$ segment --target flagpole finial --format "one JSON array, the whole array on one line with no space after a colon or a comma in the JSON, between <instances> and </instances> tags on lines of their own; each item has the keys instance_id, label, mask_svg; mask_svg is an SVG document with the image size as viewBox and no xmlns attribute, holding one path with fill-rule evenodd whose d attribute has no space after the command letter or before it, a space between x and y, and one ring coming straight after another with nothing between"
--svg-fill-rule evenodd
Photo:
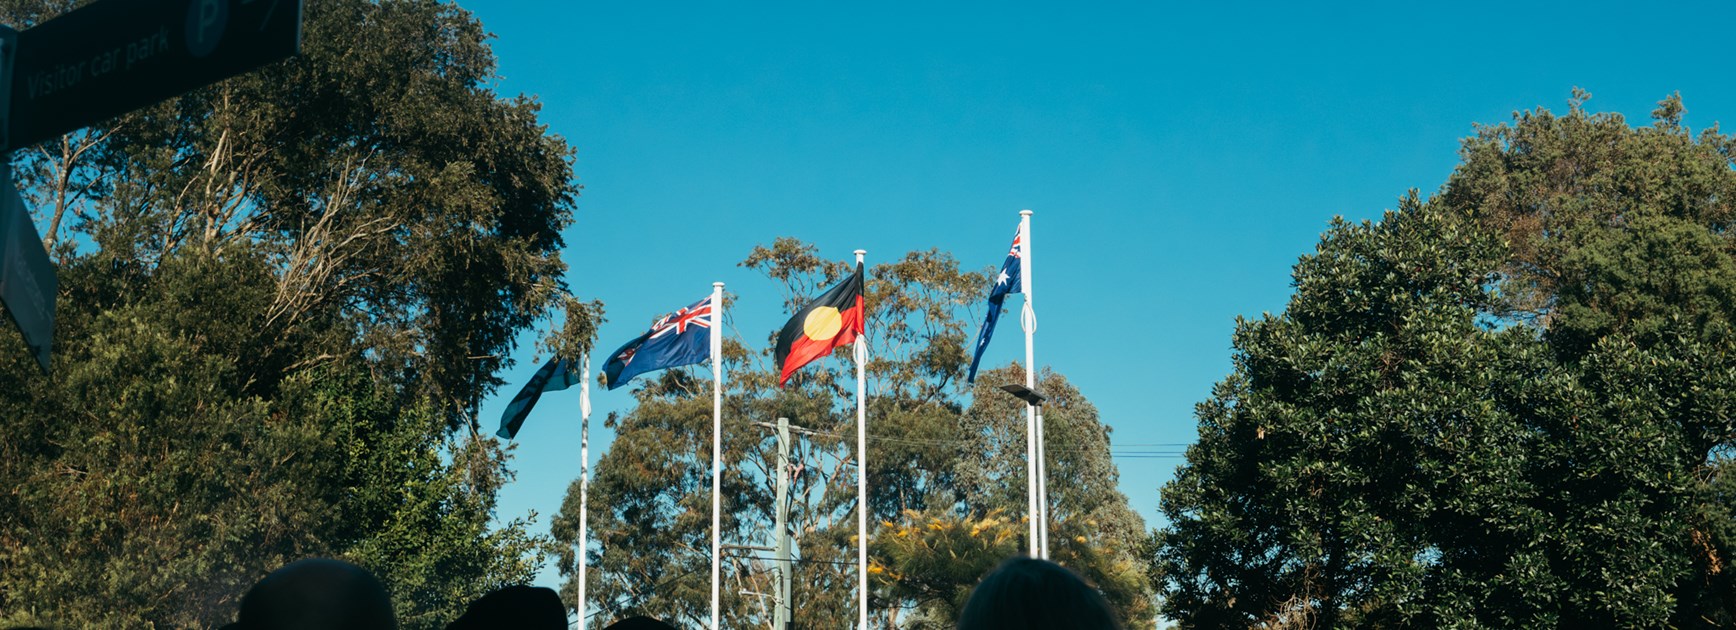
<instances>
[{"instance_id":1,"label":"flagpole finial","mask_svg":"<svg viewBox=\"0 0 1736 630\"><path fill-rule=\"evenodd\" d=\"M1032 210L1028 209L1024 209L1020 211L1020 215L1027 217L1034 214Z\"/></svg>"}]
</instances>

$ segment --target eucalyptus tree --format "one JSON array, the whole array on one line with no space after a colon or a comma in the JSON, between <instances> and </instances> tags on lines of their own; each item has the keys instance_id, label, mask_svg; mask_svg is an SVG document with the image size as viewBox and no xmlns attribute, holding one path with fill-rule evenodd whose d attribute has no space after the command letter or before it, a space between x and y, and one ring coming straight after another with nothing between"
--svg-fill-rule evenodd
<instances>
[{"instance_id":1,"label":"eucalyptus tree","mask_svg":"<svg viewBox=\"0 0 1736 630\"><path fill-rule=\"evenodd\" d=\"M973 391L961 380L968 361L964 344L977 315L970 310L986 293L987 273L962 271L950 253L914 251L873 267L866 287L869 316L868 405L871 609L878 622L897 627L951 627L957 611L948 603L1015 550L1001 543L946 547L925 544L929 523L952 523L951 533L1016 526L1004 515L1024 511L1021 407L989 384L1015 379L1013 367L983 373ZM728 377L724 405L724 539L737 544L769 546L777 462L770 424L781 415L799 426L791 480L790 525L796 541L794 580L795 621L801 626L846 627L856 618L856 526L854 370L847 351L805 367L780 389L768 359L772 330L759 351L740 339L726 339L724 355ZM639 613L703 624L709 615L708 563L710 402L705 374L675 370L636 386L634 408L609 420L619 433L599 463L592 493L591 593L604 618ZM1150 588L1137 557L1143 527L1118 490L1106 432L1089 401L1057 374L1043 378L1058 398L1050 421L1058 527L1057 556L1098 582L1131 619L1149 620ZM846 263L822 259L812 245L783 237L752 251L743 263L778 283L786 310L793 311L850 272ZM726 625L747 626L769 621L771 601L754 593L771 593L769 552L731 552L722 597ZM577 540L576 486L556 520L556 541L570 546ZM577 564L569 554L561 568L571 581ZM1016 481L1021 494L997 492ZM985 444L1020 444L1016 452Z\"/></svg>"},{"instance_id":2,"label":"eucalyptus tree","mask_svg":"<svg viewBox=\"0 0 1736 630\"><path fill-rule=\"evenodd\" d=\"M230 618L245 587L279 564L310 555L348 556L380 574L395 595L401 620L411 627L439 627L481 591L534 574L542 543L520 522L491 525L495 492L507 477L501 448L476 436L476 408L496 387L517 335L561 305L561 230L572 222L571 148L541 125L534 100L494 93L495 63L481 23L457 6L423 0L307 0L302 55L15 153L14 166L61 273L54 373L36 373L15 335L0 335L0 429L9 434L0 455L0 618L65 625L216 625ZM20 0L0 5L0 20L23 29L77 4L50 0Z\"/></svg>"}]
</instances>

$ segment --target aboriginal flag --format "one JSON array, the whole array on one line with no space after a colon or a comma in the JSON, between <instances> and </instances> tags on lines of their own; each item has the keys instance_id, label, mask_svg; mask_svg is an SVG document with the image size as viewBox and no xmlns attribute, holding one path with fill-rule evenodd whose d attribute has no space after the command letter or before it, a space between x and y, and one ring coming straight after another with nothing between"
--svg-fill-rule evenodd
<instances>
[{"instance_id":1,"label":"aboriginal flag","mask_svg":"<svg viewBox=\"0 0 1736 630\"><path fill-rule=\"evenodd\" d=\"M795 371L836 348L850 343L864 331L865 315L862 266L860 262L851 276L796 312L779 333L773 358L779 370L780 388Z\"/></svg>"}]
</instances>

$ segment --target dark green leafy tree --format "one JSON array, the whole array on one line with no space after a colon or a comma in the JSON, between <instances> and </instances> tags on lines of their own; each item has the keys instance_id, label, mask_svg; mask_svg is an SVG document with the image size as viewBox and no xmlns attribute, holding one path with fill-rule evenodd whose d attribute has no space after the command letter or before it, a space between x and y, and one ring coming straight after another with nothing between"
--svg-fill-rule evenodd
<instances>
[{"instance_id":1,"label":"dark green leafy tree","mask_svg":"<svg viewBox=\"0 0 1736 630\"><path fill-rule=\"evenodd\" d=\"M1732 315L1736 313L1736 264L1728 229L1736 210L1735 141L1712 128L1695 135L1682 124L1683 104L1675 94L1659 103L1650 126L1631 128L1620 115L1587 113L1582 107L1589 95L1577 90L1565 117L1540 110L1519 115L1514 124L1487 128L1465 144L1464 163L1440 195L1457 215L1471 217L1513 245L1502 267L1505 302L1497 313L1537 322L1557 372L1578 376L1577 398L1555 397L1539 428L1550 438L1534 473L1553 490L1560 535L1555 559L1573 563L1567 587L1576 593L1605 593L1620 601L1609 612L1622 625L1653 624L1660 618L1681 626L1736 623L1736 591L1723 564L1736 549L1736 541L1722 534L1730 527L1716 488L1736 434L1732 418Z\"/></svg>"},{"instance_id":2,"label":"dark green leafy tree","mask_svg":"<svg viewBox=\"0 0 1736 630\"><path fill-rule=\"evenodd\" d=\"M1162 498L1170 522L1156 546L1167 614L1191 627L1266 625L1274 627L1694 627L1729 623L1736 595L1723 567L1731 542L1724 466L1732 441L1731 287L1736 280L1725 224L1730 211L1731 142L1713 130L1694 137L1680 125L1681 104L1673 97L1661 103L1651 127L1632 129L1617 115L1585 113L1578 92L1566 117L1530 111L1465 141L1462 164L1437 198L1424 203L1413 192L1377 223L1335 223L1295 271L1296 292L1283 314L1237 324L1235 370L1199 408L1200 440Z\"/></svg>"},{"instance_id":3,"label":"dark green leafy tree","mask_svg":"<svg viewBox=\"0 0 1736 630\"><path fill-rule=\"evenodd\" d=\"M55 370L39 374L15 334L0 335L0 430L13 437L0 446L0 620L75 626L207 626L233 619L236 601L252 582L286 561L320 555L354 559L385 579L407 627L441 627L482 591L533 576L543 545L521 522L492 523L495 491L508 479L504 453L492 440L478 439L474 414L481 398L494 389L516 335L559 305L561 229L570 223L574 195L568 146L538 123L536 102L493 94L494 63L480 23L456 6L426 1L311 0L305 5L303 55L13 154L14 168L59 266ZM22 29L74 4L44 0L0 4L0 20Z\"/></svg>"},{"instance_id":4,"label":"dark green leafy tree","mask_svg":"<svg viewBox=\"0 0 1736 630\"><path fill-rule=\"evenodd\" d=\"M1471 520L1457 525L1484 531L1475 502L1525 489L1489 481L1513 479L1515 452L1525 447L1482 399L1493 385L1487 366L1497 363L1498 333L1479 326L1474 305L1482 300L1491 256L1494 241L1457 228L1436 207L1423 205L1413 194L1376 224L1333 223L1317 255L1306 257L1295 272L1297 292L1283 315L1237 323L1235 371L1199 409L1201 435L1176 479L1164 489L1164 508L1171 520L1160 555L1166 582L1166 612L1192 626L1343 625L1350 614L1399 614L1395 622L1410 620L1411 610L1376 610L1388 602L1409 603L1421 595L1432 550L1422 530L1432 504L1470 512ZM1470 490L1485 496L1459 497Z\"/></svg>"}]
</instances>

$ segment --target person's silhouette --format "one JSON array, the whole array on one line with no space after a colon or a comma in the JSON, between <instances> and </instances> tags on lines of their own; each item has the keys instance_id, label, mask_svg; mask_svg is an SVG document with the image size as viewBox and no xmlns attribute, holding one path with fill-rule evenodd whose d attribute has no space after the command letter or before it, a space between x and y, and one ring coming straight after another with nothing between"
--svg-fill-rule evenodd
<instances>
[{"instance_id":1,"label":"person's silhouette","mask_svg":"<svg viewBox=\"0 0 1736 630\"><path fill-rule=\"evenodd\" d=\"M1081 630L1121 630L1114 614L1101 594L1073 572L1049 561L1021 557L1008 560L987 575L973 592L961 613L958 625L959 630L1031 630L1061 628Z\"/></svg>"},{"instance_id":2,"label":"person's silhouette","mask_svg":"<svg viewBox=\"0 0 1736 630\"><path fill-rule=\"evenodd\" d=\"M382 583L368 571L344 561L329 559L307 559L288 564L264 577L250 589L242 599L237 622L224 628L242 630L366 630L395 629L397 625L390 597Z\"/></svg>"},{"instance_id":3,"label":"person's silhouette","mask_svg":"<svg viewBox=\"0 0 1736 630\"><path fill-rule=\"evenodd\" d=\"M674 626L662 621L647 616L635 616L619 620L608 626L603 630L676 630Z\"/></svg>"},{"instance_id":4,"label":"person's silhouette","mask_svg":"<svg viewBox=\"0 0 1736 630\"><path fill-rule=\"evenodd\" d=\"M470 603L465 614L448 626L445 630L476 630L499 629L530 630L567 630L566 610L557 593L549 588L525 586L510 586L489 593Z\"/></svg>"}]
</instances>

